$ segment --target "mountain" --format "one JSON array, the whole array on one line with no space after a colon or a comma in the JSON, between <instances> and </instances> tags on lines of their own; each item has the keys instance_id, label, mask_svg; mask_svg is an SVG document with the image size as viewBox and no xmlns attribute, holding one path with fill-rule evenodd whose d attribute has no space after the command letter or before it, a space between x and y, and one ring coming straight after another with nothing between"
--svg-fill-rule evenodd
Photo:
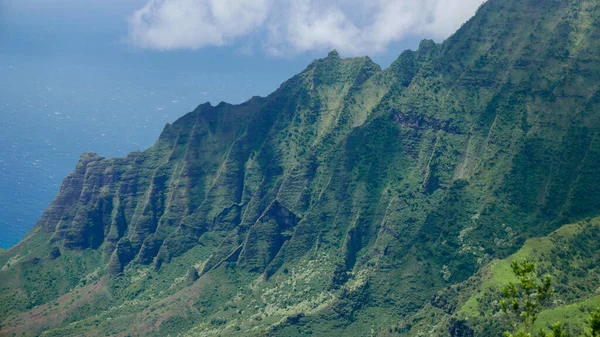
<instances>
[{"instance_id":1,"label":"mountain","mask_svg":"<svg viewBox=\"0 0 600 337\"><path fill-rule=\"evenodd\" d=\"M495 283L511 255L540 250L535 243L562 237L581 255L560 254L559 246L543 248L544 255L536 259L544 269L557 260L554 272L564 276L557 295L562 301L552 316L569 315L569 305L597 300L593 287L599 253L595 241L584 241L596 232L600 209L600 7L592 0L490 0L462 27L442 44L424 40L416 51L405 52L385 71L367 57L342 59L335 50L289 80L268 97L255 97L240 105L202 105L165 128L152 148L113 160L90 153L82 155L74 172L65 178L59 194L30 233L19 244L0 254L0 335L78 336L83 335L201 336L396 335L470 336L488 326L491 309L483 299Z\"/></svg>"},{"instance_id":2,"label":"mountain","mask_svg":"<svg viewBox=\"0 0 600 337\"><path fill-rule=\"evenodd\" d=\"M565 225L549 235L528 240L517 252L503 260L496 260L480 269L475 275L465 281L441 290L416 314L401 320L396 326L392 327L390 335L397 333L413 336L427 334L437 336L500 336L506 328L497 317L499 311L497 301L501 298L500 289L512 282L519 282L511 271L511 261L526 259L535 263L540 274L548 274L553 276L557 297L555 306L542 310L534 326L534 332L544 327L548 332L553 324L560 321L571 332L570 336L584 336L586 323L591 312L600 307L600 288L597 280L600 276L600 263L598 251L600 250L600 218L596 217L573 224Z\"/></svg>"}]
</instances>

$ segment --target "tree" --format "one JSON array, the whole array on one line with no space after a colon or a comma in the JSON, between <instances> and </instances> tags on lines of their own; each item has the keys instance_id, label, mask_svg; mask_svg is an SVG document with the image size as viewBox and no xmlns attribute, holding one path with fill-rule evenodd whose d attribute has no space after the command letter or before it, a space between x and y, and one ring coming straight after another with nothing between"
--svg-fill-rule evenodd
<instances>
[{"instance_id":1,"label":"tree","mask_svg":"<svg viewBox=\"0 0 600 337\"><path fill-rule=\"evenodd\" d=\"M564 330L561 323L557 323L553 326L552 330L552 334L548 335L542 328L538 333L538 337L568 337L568 333Z\"/></svg>"},{"instance_id":2,"label":"tree","mask_svg":"<svg viewBox=\"0 0 600 337\"><path fill-rule=\"evenodd\" d=\"M552 279L550 275L546 275L540 280L537 275L535 263L524 260L519 261L515 260L511 264L512 271L519 281L515 282L511 282L501 290L502 299L500 303L501 310L506 316L511 325L513 332L505 332L504 337L533 337L532 330L540 312L546 308L554 294L554 290L552 286ZM600 307L589 316L588 323L589 333L585 336L592 337L600 337ZM568 333L563 327L561 323L557 323L552 326L551 334L541 329L537 332L537 337L569 337Z\"/></svg>"},{"instance_id":3,"label":"tree","mask_svg":"<svg viewBox=\"0 0 600 337\"><path fill-rule=\"evenodd\" d=\"M548 304L554 293L550 275L545 275L541 281L537 276L535 264L526 260L518 261L514 260L511 264L512 271L518 279L517 283L511 282L502 289L501 293L503 298L500 302L501 311L505 314L512 327L514 332L505 332L505 337L531 337L533 325L539 314ZM537 333L541 337L563 337L567 335L563 329L561 324L555 324L551 335L546 334L542 329Z\"/></svg>"},{"instance_id":4,"label":"tree","mask_svg":"<svg viewBox=\"0 0 600 337\"><path fill-rule=\"evenodd\" d=\"M591 315L589 319L589 327L591 331L590 337L600 337L600 308L597 308Z\"/></svg>"}]
</instances>

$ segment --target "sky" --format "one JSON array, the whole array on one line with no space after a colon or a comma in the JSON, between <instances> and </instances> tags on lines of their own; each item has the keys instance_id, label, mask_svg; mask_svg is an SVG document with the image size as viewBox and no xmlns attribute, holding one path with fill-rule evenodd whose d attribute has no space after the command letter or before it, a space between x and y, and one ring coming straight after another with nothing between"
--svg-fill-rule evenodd
<instances>
[{"instance_id":1,"label":"sky","mask_svg":"<svg viewBox=\"0 0 600 337\"><path fill-rule=\"evenodd\" d=\"M475 13L483 0L135 0L0 0L0 249L17 243L34 224L57 193L63 178L73 169L80 154L84 152L95 152L107 157L124 156L131 151L148 148L156 139L163 127L206 101L216 104L222 101L240 103L255 95L268 95L284 81L305 68L313 59L325 56L334 48L344 57L368 55L385 69L404 49L415 49L422 38L431 38L441 43Z\"/></svg>"}]
</instances>

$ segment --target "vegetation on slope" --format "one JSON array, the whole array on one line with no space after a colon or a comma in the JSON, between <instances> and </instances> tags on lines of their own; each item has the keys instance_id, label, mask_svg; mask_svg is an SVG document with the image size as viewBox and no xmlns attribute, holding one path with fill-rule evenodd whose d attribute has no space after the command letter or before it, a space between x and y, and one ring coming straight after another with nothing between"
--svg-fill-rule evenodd
<instances>
[{"instance_id":1,"label":"vegetation on slope","mask_svg":"<svg viewBox=\"0 0 600 337\"><path fill-rule=\"evenodd\" d=\"M600 149L599 72L600 8L594 1L489 0L476 16L443 44L424 40L417 51L406 51L385 71L367 58L342 59L335 51L313 63L266 98L256 97L241 105L202 105L165 128L153 148L114 160L86 153L31 233L18 245L0 254L0 333L54 336L81 335L274 335L281 336L338 334L352 336L392 332L453 334L495 328L473 322L488 315L492 307L468 298L482 298L459 290L500 267L493 260L511 255L530 238L545 236L563 225L600 214ZM591 242L583 263L558 250L552 260L576 262L557 270L565 303L595 300L591 272L595 246ZM510 276L510 269L505 268L491 283Z\"/></svg>"},{"instance_id":2,"label":"vegetation on slope","mask_svg":"<svg viewBox=\"0 0 600 337\"><path fill-rule=\"evenodd\" d=\"M504 259L494 261L468 280L440 291L420 313L396 326L395 331L405 331L407 335L416 335L424 331L434 331L434 335L446 336L449 329L460 327L461 333L452 336L471 336L488 335L501 336L504 331L512 331L511 323L507 321L501 309L502 289L519 280L512 271L511 265L516 261L528 260L536 265L537 275L550 275L555 293L551 302L540 312L530 330L550 329L555 323L560 322L566 330L570 331L572 336L583 334L590 314L600 306L600 290L598 281L600 277L600 218L593 218L574 224L566 225L547 236L528 240L521 249Z\"/></svg>"}]
</instances>

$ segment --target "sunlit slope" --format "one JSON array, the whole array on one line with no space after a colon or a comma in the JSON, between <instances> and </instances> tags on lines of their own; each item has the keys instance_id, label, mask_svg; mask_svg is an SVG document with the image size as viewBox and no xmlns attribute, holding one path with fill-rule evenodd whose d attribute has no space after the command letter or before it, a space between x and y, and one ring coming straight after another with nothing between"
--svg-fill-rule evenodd
<instances>
[{"instance_id":1,"label":"sunlit slope","mask_svg":"<svg viewBox=\"0 0 600 337\"><path fill-rule=\"evenodd\" d=\"M600 218L592 218L573 224L566 225L547 236L528 240L520 250L502 260L495 260L483 268L475 275L463 283L441 290L419 314L406 319L392 330L407 335L414 335L424 331L433 331L433 335L445 335L450 327L461 327L466 337L469 330L476 336L501 336L504 331L511 330L504 321L498 304L501 298L501 289L511 282L518 282L511 270L511 261L526 259L536 264L538 276L550 275L556 292L550 305L541 312L534 326L534 332L544 327L547 331L554 324L561 321L573 336L583 335L590 313L600 307Z\"/></svg>"}]
</instances>

